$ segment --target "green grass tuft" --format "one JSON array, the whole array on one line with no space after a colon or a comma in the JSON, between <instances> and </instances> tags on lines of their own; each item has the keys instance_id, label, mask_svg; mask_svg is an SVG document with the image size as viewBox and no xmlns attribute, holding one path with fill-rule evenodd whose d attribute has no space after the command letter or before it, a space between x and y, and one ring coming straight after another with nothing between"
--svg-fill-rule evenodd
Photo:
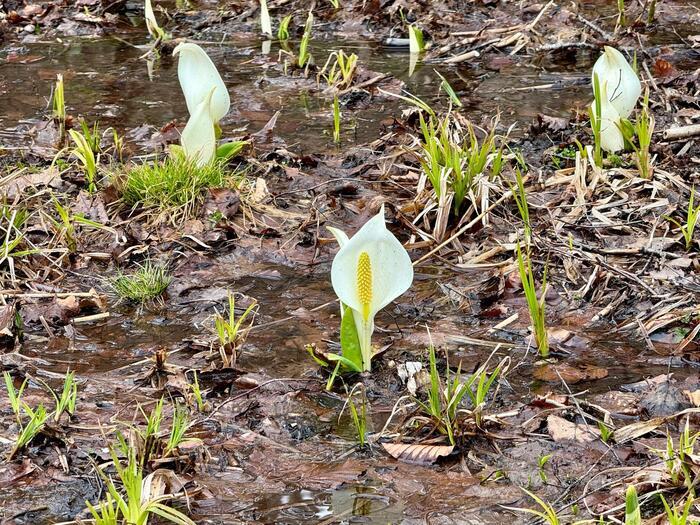
<instances>
[{"instance_id":1,"label":"green grass tuft","mask_svg":"<svg viewBox=\"0 0 700 525\"><path fill-rule=\"evenodd\" d=\"M140 205L146 208L154 208L162 212L166 212L178 215L190 216L196 207L201 203L205 188L222 186L226 178L222 162L214 162L199 168L190 161L176 156L167 158L161 162L140 165L132 169L119 184L124 202L131 206Z\"/></svg>"},{"instance_id":2,"label":"green grass tuft","mask_svg":"<svg viewBox=\"0 0 700 525\"><path fill-rule=\"evenodd\" d=\"M172 278L168 273L166 266L155 265L147 261L143 265L139 265L138 270L130 274L120 274L111 280L110 284L117 295L122 299L133 301L143 304L161 296L171 282Z\"/></svg>"}]
</instances>

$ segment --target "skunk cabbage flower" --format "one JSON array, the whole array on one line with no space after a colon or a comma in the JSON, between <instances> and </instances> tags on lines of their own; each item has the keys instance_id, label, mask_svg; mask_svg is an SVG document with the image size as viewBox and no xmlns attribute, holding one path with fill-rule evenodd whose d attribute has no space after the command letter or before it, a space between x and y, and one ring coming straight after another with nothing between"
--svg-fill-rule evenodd
<instances>
[{"instance_id":1,"label":"skunk cabbage flower","mask_svg":"<svg viewBox=\"0 0 700 525\"><path fill-rule=\"evenodd\" d=\"M383 205L380 212L364 224L360 230L351 238L338 230L330 229L341 246L332 263L331 274L332 285L341 302L352 309L362 354L363 369L367 371L371 369L371 359L372 355L371 338L374 328L374 318L378 312L402 294L411 286L413 279L413 267L408 254L398 239L386 228Z\"/></svg>"},{"instance_id":2,"label":"skunk cabbage flower","mask_svg":"<svg viewBox=\"0 0 700 525\"><path fill-rule=\"evenodd\" d=\"M212 102L217 88L212 87L205 99L199 104L189 119L186 126L181 135L181 144L186 158L195 162L197 166L201 167L207 164L214 158L216 151L216 138L215 134L214 121L212 117Z\"/></svg>"},{"instance_id":3,"label":"skunk cabbage flower","mask_svg":"<svg viewBox=\"0 0 700 525\"><path fill-rule=\"evenodd\" d=\"M190 115L194 116L200 105L210 94L215 87L214 93L211 99L211 116L213 123L217 123L229 112L230 102L228 91L215 66L209 57L201 47L193 43L184 42L179 44L173 51L174 56L180 54L178 69L178 76L182 90L184 94Z\"/></svg>"},{"instance_id":4,"label":"skunk cabbage flower","mask_svg":"<svg viewBox=\"0 0 700 525\"><path fill-rule=\"evenodd\" d=\"M627 118L634 108L641 94L641 84L635 72L622 54L614 48L606 46L603 54L596 62L593 68L592 75L598 75L601 89L607 87L607 95L609 101L622 118Z\"/></svg>"},{"instance_id":5,"label":"skunk cabbage flower","mask_svg":"<svg viewBox=\"0 0 700 525\"><path fill-rule=\"evenodd\" d=\"M162 40L165 36L165 32L159 25L156 18L153 10L152 5L150 0L145 0L144 13L145 20L148 32L151 37L155 39L161 38Z\"/></svg>"},{"instance_id":6,"label":"skunk cabbage flower","mask_svg":"<svg viewBox=\"0 0 700 525\"><path fill-rule=\"evenodd\" d=\"M260 15L261 29L262 33L272 38L272 27L271 20L268 9L266 0L260 0L260 5L261 11Z\"/></svg>"},{"instance_id":7,"label":"skunk cabbage flower","mask_svg":"<svg viewBox=\"0 0 700 525\"><path fill-rule=\"evenodd\" d=\"M620 120L628 118L641 94L641 84L635 72L620 52L612 47L606 46L604 53L597 61L592 72L594 82L597 75L601 96L601 147L610 153L624 149L624 140L623 135L619 128ZM591 106L595 113L595 100Z\"/></svg>"},{"instance_id":8,"label":"skunk cabbage flower","mask_svg":"<svg viewBox=\"0 0 700 525\"><path fill-rule=\"evenodd\" d=\"M613 105L608 99L606 86L601 86L601 121L600 134L601 146L605 151L614 152L624 149L624 138L622 132L619 127L620 121L620 115ZM594 113L595 111L595 100L591 106Z\"/></svg>"}]
</instances>

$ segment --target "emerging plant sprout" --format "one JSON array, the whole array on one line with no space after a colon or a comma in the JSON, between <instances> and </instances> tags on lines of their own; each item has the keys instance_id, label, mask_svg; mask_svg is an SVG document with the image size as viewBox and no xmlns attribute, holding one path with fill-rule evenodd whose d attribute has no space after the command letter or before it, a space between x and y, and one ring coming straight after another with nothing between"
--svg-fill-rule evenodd
<instances>
[{"instance_id":1,"label":"emerging plant sprout","mask_svg":"<svg viewBox=\"0 0 700 525\"><path fill-rule=\"evenodd\" d=\"M160 27L158 23L153 10L152 5L150 0L145 0L144 15L148 32L151 37L156 40L161 40L161 41L166 39L166 34L164 30Z\"/></svg>"},{"instance_id":2,"label":"emerging plant sprout","mask_svg":"<svg viewBox=\"0 0 700 525\"><path fill-rule=\"evenodd\" d=\"M206 165L214 159L216 152L216 141L219 130L218 123L230 109L230 100L228 92L215 65L201 47L192 43L181 43L173 50L173 55L179 55L178 76L183 93L185 97L190 117L181 137L181 145L186 158L194 161L200 167Z\"/></svg>"},{"instance_id":3,"label":"emerging plant sprout","mask_svg":"<svg viewBox=\"0 0 700 525\"><path fill-rule=\"evenodd\" d=\"M621 119L628 118L635 106L641 94L641 84L634 70L619 51L606 45L604 53L597 61L593 68L592 75L594 86L597 78L599 89L594 89L594 94L597 100L593 102L591 113L596 120L600 116L600 143L603 149L609 152L615 152L624 148L624 137L619 127ZM596 105L601 109L598 113Z\"/></svg>"},{"instance_id":4,"label":"emerging plant sprout","mask_svg":"<svg viewBox=\"0 0 700 525\"><path fill-rule=\"evenodd\" d=\"M272 37L272 27L271 20L268 9L266 0L260 0L261 13L260 14L261 30L263 34Z\"/></svg>"},{"instance_id":5,"label":"emerging plant sprout","mask_svg":"<svg viewBox=\"0 0 700 525\"><path fill-rule=\"evenodd\" d=\"M213 88L216 88L211 98L211 117L216 124L228 113L230 106L230 100L228 91L216 67L203 49L197 44L185 42L178 45L173 51L174 56L179 55L178 76L181 87L186 100L188 110L191 116L195 113L198 107L210 94Z\"/></svg>"},{"instance_id":6,"label":"emerging plant sprout","mask_svg":"<svg viewBox=\"0 0 700 525\"><path fill-rule=\"evenodd\" d=\"M418 54L425 50L425 46L423 34L421 29L413 25L409 25L408 29L409 33L409 50L411 54Z\"/></svg>"},{"instance_id":7,"label":"emerging plant sprout","mask_svg":"<svg viewBox=\"0 0 700 525\"><path fill-rule=\"evenodd\" d=\"M331 278L334 291L346 308L343 316L352 315L359 342L363 371L370 371L372 355L371 338L374 329L374 318L378 312L406 291L411 286L413 279L413 269L410 257L400 242L386 227L383 206L378 214L370 220L351 238L339 230L330 229L341 246L332 263Z\"/></svg>"},{"instance_id":8,"label":"emerging plant sprout","mask_svg":"<svg viewBox=\"0 0 700 525\"><path fill-rule=\"evenodd\" d=\"M197 166L201 167L211 162L215 155L216 151L216 140L215 123L212 118L212 98L217 88L213 87L205 100L200 103L195 111L190 117L184 130L181 135L181 145L186 158L194 161Z\"/></svg>"}]
</instances>

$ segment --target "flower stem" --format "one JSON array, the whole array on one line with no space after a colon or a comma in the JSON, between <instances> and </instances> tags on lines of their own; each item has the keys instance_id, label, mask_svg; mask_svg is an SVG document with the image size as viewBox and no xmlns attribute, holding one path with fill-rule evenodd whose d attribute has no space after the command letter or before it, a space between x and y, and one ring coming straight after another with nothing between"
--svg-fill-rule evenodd
<instances>
[{"instance_id":1,"label":"flower stem","mask_svg":"<svg viewBox=\"0 0 700 525\"><path fill-rule=\"evenodd\" d=\"M371 321L363 321L362 326L360 344L362 356L363 364L363 371L371 371L371 359L372 355L371 340L372 330L371 325Z\"/></svg>"}]
</instances>

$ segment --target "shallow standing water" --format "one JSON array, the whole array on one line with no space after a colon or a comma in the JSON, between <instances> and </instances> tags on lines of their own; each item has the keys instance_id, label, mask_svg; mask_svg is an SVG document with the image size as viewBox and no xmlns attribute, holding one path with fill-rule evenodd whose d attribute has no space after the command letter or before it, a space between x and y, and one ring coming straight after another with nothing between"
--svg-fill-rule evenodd
<instances>
[{"instance_id":1,"label":"shallow standing water","mask_svg":"<svg viewBox=\"0 0 700 525\"><path fill-rule=\"evenodd\" d=\"M150 76L146 61L141 59L143 38L127 31L123 39L72 39L16 45L0 50L0 146L23 149L29 147L28 131L42 118L56 73L65 74L68 112L116 129L123 134L145 124L157 129L175 119L184 124L186 110L177 82L175 61L165 56L154 64ZM429 101L445 103L434 68L446 76L463 100L468 115L476 121L502 111L502 124L518 123L513 136L522 136L537 113L567 117L572 107L585 107L589 97L588 74L593 57L585 50L557 59L543 55L530 62L508 56L451 67L421 62L409 77L407 53L380 45L345 41L313 43L312 51L318 64L334 48L357 53L362 66L379 73L388 72L406 83L405 90ZM311 314L307 311L332 299L327 263L302 276L290 268L270 265L247 270L267 273L268 277L237 275L240 261L223 261L212 276L220 287L240 290L260 301L262 325L293 315L291 320L253 331L240 363L243 368L264 372L273 377L300 377L309 372L310 362L303 349L305 343L330 338L337 320L335 304ZM329 101L312 82L285 77L276 62L278 48L274 43L269 54L262 55L259 42L236 42L206 46L231 91L232 110L223 122L225 136L237 136L260 129L277 111L281 112L275 132L293 150L300 153L333 152L329 137L331 118ZM69 367L86 376L99 376L150 356L155 347L173 348L187 338L206 335L206 322L221 298L220 294L203 308L176 301L171 308L138 314L129 307L113 307L111 319L78 328L74 338L60 337L48 343L41 335L30 333L24 350L28 356L45 358L58 373ZM400 520L404 507L382 483L381 465L365 485L343 484L331 491L303 479L270 487L254 486L243 498L240 494L256 475L231 469L208 480L213 488L219 480L217 508L200 507L195 511L205 520L233 514L260 523L331 523L343 520L357 520L378 525ZM667 371L665 359L639 359L633 368L624 362L641 351L626 340L611 341L608 334L585 333L581 344L572 350L572 361L607 368L609 377L576 386L601 391ZM349 447L334 440L334 434L346 436L348 430L336 422L322 400L307 398L292 406L308 411L309 420L298 424L322 429L309 444L300 443L299 447L306 455L329 461L340 456ZM380 136L386 119L397 113L400 103L389 97L375 101L343 121L345 144L363 144ZM477 363L491 351L461 343L462 335L508 340L509 334L486 335L487 325L466 326L470 318L447 307L438 314L456 328L442 333L458 358ZM524 399L548 387L526 372L510 379L515 392ZM395 311L381 319L381 325L391 331L410 327L408 320ZM431 288L436 274L418 275L417 292ZM396 345L414 352L426 345L404 337ZM186 359L176 355L173 361L186 364ZM235 451L251 457L255 450ZM412 306L412 295L402 301Z\"/></svg>"}]
</instances>

